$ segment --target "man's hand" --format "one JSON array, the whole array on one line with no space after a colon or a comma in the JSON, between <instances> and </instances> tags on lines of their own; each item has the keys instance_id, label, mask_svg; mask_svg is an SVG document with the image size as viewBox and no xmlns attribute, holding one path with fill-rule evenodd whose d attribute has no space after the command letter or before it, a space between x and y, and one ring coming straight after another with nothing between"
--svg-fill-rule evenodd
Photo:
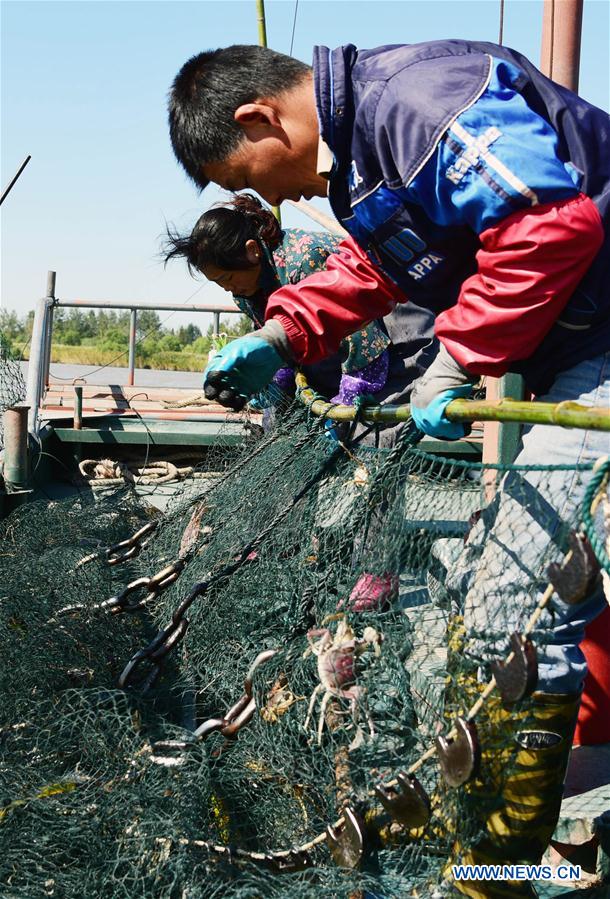
<instances>
[{"instance_id":1,"label":"man's hand","mask_svg":"<svg viewBox=\"0 0 610 899\"><path fill-rule=\"evenodd\" d=\"M428 370L415 385L411 398L411 417L420 430L427 435L442 439L455 440L463 438L468 432L469 426L461 423L451 422L445 416L445 408L452 400L470 395L475 379L453 359L442 343L438 355Z\"/></svg>"},{"instance_id":2,"label":"man's hand","mask_svg":"<svg viewBox=\"0 0 610 899\"><path fill-rule=\"evenodd\" d=\"M213 357L204 372L204 393L206 398L237 410L243 408L248 397L259 392L268 385L276 371L285 364L275 348L263 337L257 335L261 332L255 332L232 341Z\"/></svg>"}]
</instances>

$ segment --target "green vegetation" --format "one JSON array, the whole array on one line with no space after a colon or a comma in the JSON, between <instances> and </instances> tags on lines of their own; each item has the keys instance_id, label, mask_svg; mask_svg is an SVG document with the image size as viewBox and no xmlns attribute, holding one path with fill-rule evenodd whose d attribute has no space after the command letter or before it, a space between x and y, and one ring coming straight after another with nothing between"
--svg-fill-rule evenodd
<instances>
[{"instance_id":1,"label":"green vegetation","mask_svg":"<svg viewBox=\"0 0 610 899\"><path fill-rule=\"evenodd\" d=\"M54 313L52 362L74 364L127 366L128 357L128 340L130 315L128 311L72 309L57 308ZM139 310L137 321L136 367L143 368L170 370L201 371L207 363L208 352L216 345L251 331L251 324L247 316L231 316L229 322L222 321L222 337L214 339L211 323L205 334L193 323L173 329L166 327L155 310ZM28 359L34 311L21 318L15 313L3 309L0 313L0 330L17 359Z\"/></svg>"}]
</instances>

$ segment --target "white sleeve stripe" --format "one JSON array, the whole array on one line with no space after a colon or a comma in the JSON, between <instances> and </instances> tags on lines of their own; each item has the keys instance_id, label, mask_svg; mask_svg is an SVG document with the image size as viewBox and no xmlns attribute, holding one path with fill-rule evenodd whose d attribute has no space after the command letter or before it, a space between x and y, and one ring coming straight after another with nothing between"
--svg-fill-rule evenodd
<instances>
[{"instance_id":1,"label":"white sleeve stripe","mask_svg":"<svg viewBox=\"0 0 610 899\"><path fill-rule=\"evenodd\" d=\"M468 147L475 147L480 155L492 169L502 176L507 183L525 197L530 200L532 206L539 204L538 195L533 191L512 171L499 160L488 148L481 146L472 135L468 132L456 121L451 126L450 130L458 139Z\"/></svg>"}]
</instances>

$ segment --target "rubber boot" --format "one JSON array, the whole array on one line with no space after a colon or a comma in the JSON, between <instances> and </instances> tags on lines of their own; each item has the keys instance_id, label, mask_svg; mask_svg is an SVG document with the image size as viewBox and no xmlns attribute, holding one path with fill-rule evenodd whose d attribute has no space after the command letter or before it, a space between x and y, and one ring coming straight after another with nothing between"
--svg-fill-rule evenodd
<instances>
[{"instance_id":1,"label":"rubber boot","mask_svg":"<svg viewBox=\"0 0 610 899\"><path fill-rule=\"evenodd\" d=\"M446 894L476 899L512 899L538 896L531 883L523 881L454 881L451 867L456 864L475 865L538 864L552 837L559 815L565 775L577 717L580 695L536 694L510 707L503 708L499 696L491 695L476 720L481 750L479 774L460 789L459 834L454 844L451 858L444 871L445 884L451 885ZM466 693L474 693L472 680Z\"/></svg>"}]
</instances>

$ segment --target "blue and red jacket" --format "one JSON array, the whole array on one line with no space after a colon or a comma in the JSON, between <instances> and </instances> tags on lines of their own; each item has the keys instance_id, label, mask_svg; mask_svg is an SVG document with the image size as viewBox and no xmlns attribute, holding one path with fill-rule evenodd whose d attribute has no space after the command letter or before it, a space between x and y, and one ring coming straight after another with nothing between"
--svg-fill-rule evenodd
<instances>
[{"instance_id":1,"label":"blue and red jacket","mask_svg":"<svg viewBox=\"0 0 610 899\"><path fill-rule=\"evenodd\" d=\"M487 43L449 40L358 51L352 44L332 51L320 46L314 50L314 82L321 135L334 155L328 195L334 213L351 235L327 270L277 292L267 307L267 317L281 322L297 361L312 362L333 352L343 336L367 321L386 314L396 301L396 287L409 300L435 312L437 335L456 360L471 373L499 376L509 370L523 373L530 389L541 394L558 372L610 348L610 249L608 242L610 195L610 116L543 76L529 61L513 50Z\"/></svg>"}]
</instances>

